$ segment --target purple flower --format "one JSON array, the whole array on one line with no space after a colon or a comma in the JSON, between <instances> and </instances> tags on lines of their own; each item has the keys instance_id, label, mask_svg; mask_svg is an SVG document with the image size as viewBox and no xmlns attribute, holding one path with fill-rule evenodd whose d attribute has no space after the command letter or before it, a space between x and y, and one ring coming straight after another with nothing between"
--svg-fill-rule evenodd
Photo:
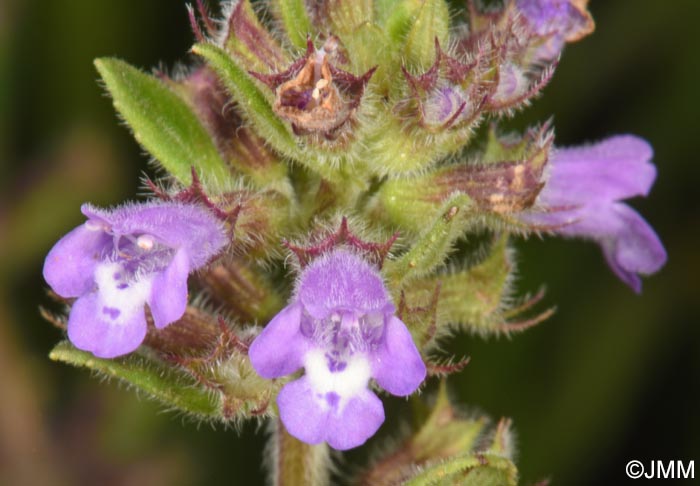
<instances>
[{"instance_id":1,"label":"purple flower","mask_svg":"<svg viewBox=\"0 0 700 486\"><path fill-rule=\"evenodd\" d=\"M567 236L578 236L593 239L599 243L610 267L617 276L637 292L641 292L641 281L638 274L651 274L657 271L664 265L667 256L664 248L655 232L638 213L620 200L639 195L646 196L654 182L657 171L651 162L652 150L649 144L641 138L629 135L623 135L610 138L593 145L559 150L551 157L549 178L538 198L538 204L545 212L528 214L525 219L532 223L555 227L555 232Z\"/></svg>"},{"instance_id":2,"label":"purple flower","mask_svg":"<svg viewBox=\"0 0 700 486\"><path fill-rule=\"evenodd\" d=\"M594 30L593 20L586 8L587 0L517 0L516 5L534 33L548 39L538 51L537 57L542 60L551 60L556 58L560 53L566 42L575 42Z\"/></svg>"},{"instance_id":3,"label":"purple flower","mask_svg":"<svg viewBox=\"0 0 700 486\"><path fill-rule=\"evenodd\" d=\"M458 121L461 115L465 112L468 102L465 98L465 94L457 87L446 87L438 89L427 97L422 110L423 119L423 123L430 127L435 127L448 126Z\"/></svg>"},{"instance_id":4,"label":"purple flower","mask_svg":"<svg viewBox=\"0 0 700 486\"><path fill-rule=\"evenodd\" d=\"M498 74L498 84L491 100L497 104L504 105L509 104L523 96L530 88L531 83L523 70L511 62L505 62L499 67Z\"/></svg>"},{"instance_id":5,"label":"purple flower","mask_svg":"<svg viewBox=\"0 0 700 486\"><path fill-rule=\"evenodd\" d=\"M183 316L187 303L187 279L189 272L202 266L226 244L227 238L223 225L205 209L197 205L166 202L151 202L124 206L111 210L103 210L85 203L80 210L89 219L57 242L46 257L43 272L44 278L56 293L65 298L77 298L70 312L68 323L68 337L77 348L89 351L98 357L111 358L131 352L139 346L145 337L147 328L143 304L148 304L156 327L162 328Z\"/></svg>"},{"instance_id":6,"label":"purple flower","mask_svg":"<svg viewBox=\"0 0 700 486\"><path fill-rule=\"evenodd\" d=\"M265 328L251 345L249 354L253 367L263 378L274 378L291 374L303 367L306 374L282 387L277 399L281 419L290 434L307 443L315 444L327 441L332 448L343 450L359 446L375 433L384 420L383 402L368 388L369 379L373 377L380 386L393 395L406 396L415 391L425 378L426 368L407 328L394 314L395 308L378 272L358 256L346 250L337 249L313 261L301 273L294 298Z\"/></svg>"}]
</instances>

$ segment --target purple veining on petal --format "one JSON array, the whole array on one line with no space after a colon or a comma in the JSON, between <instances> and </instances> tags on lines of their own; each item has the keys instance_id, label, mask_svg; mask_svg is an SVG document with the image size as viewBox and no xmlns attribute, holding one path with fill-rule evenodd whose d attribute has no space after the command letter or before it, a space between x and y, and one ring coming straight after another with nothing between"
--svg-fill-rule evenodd
<instances>
[{"instance_id":1,"label":"purple veining on petal","mask_svg":"<svg viewBox=\"0 0 700 486\"><path fill-rule=\"evenodd\" d=\"M330 392L325 395L325 399L329 406L334 409L337 408L340 401L340 396L336 393L334 392Z\"/></svg>"},{"instance_id":2,"label":"purple veining on petal","mask_svg":"<svg viewBox=\"0 0 700 486\"><path fill-rule=\"evenodd\" d=\"M328 413L321 405L325 403L324 396L316 397L306 378L302 377L285 385L278 394L277 402L281 419L289 433L301 441L311 444L318 444L324 441L327 428Z\"/></svg>"},{"instance_id":3,"label":"purple veining on petal","mask_svg":"<svg viewBox=\"0 0 700 486\"><path fill-rule=\"evenodd\" d=\"M70 339L76 347L93 352L98 357L113 357L133 351L145 337L144 304L149 303L156 327L161 328L180 318L184 312L187 302L187 278L190 271L202 266L224 247L227 241L226 232L221 222L205 208L192 204L165 202L126 205L109 211L86 204L81 208L88 221L64 236L49 252L44 265L44 276L49 285L62 297L78 297L69 316L68 330Z\"/></svg>"},{"instance_id":4,"label":"purple veining on petal","mask_svg":"<svg viewBox=\"0 0 700 486\"><path fill-rule=\"evenodd\" d=\"M92 292L81 297L73 304L68 321L68 336L70 340L77 348L91 352L96 356L102 358L113 358L130 352L136 349L145 338L147 326L143 311L130 313L130 315L120 312L116 319L111 317L115 314L107 316L98 311L105 304L100 302L98 292Z\"/></svg>"},{"instance_id":5,"label":"purple veining on petal","mask_svg":"<svg viewBox=\"0 0 700 486\"><path fill-rule=\"evenodd\" d=\"M347 362L338 360L337 357L334 357L327 353L326 354L326 358L328 363L328 367L329 371L334 372L341 372L345 370L347 366ZM332 354L340 354L335 352Z\"/></svg>"},{"instance_id":6,"label":"purple veining on petal","mask_svg":"<svg viewBox=\"0 0 700 486\"><path fill-rule=\"evenodd\" d=\"M418 388L426 376L426 368L406 326L393 315L395 308L378 272L358 255L343 249L336 249L311 262L300 274L293 301L269 323L250 347L249 354L254 370L267 379L294 373L302 365L306 375L284 386L277 399L281 418L290 434L305 442L313 444L325 441L332 447L343 450L359 446L374 434L385 418L381 402L367 387L372 376L391 394L408 395Z\"/></svg>"},{"instance_id":7,"label":"purple veining on petal","mask_svg":"<svg viewBox=\"0 0 700 486\"><path fill-rule=\"evenodd\" d=\"M115 320L120 316L121 312L119 309L118 309L105 306L102 309L102 313L108 316L112 319Z\"/></svg>"},{"instance_id":8,"label":"purple veining on petal","mask_svg":"<svg viewBox=\"0 0 700 486\"><path fill-rule=\"evenodd\" d=\"M463 93L461 93L457 87L444 87L439 89L425 100L423 111L424 122L431 126L440 126L453 121L455 117L459 117L461 111L463 112L467 102Z\"/></svg>"},{"instance_id":9,"label":"purple veining on petal","mask_svg":"<svg viewBox=\"0 0 700 486\"><path fill-rule=\"evenodd\" d=\"M538 199L539 210L522 216L526 222L554 228L555 232L565 236L589 238L599 243L611 268L618 277L637 292L641 292L641 281L638 274L647 275L657 272L665 263L667 256L663 245L654 231L637 212L619 201L625 198L638 195L647 195L655 179L656 169L651 162L652 150L647 142L637 137L627 135L613 137L592 145L558 150L549 162L549 178Z\"/></svg>"}]
</instances>

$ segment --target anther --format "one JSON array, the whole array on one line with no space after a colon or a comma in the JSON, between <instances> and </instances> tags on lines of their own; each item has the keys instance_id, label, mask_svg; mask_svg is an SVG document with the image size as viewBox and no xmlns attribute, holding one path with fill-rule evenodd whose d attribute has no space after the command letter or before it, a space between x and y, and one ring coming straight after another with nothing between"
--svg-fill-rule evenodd
<instances>
[{"instance_id":1,"label":"anther","mask_svg":"<svg viewBox=\"0 0 700 486\"><path fill-rule=\"evenodd\" d=\"M148 251L152 249L155 245L155 241L153 237L149 235L140 235L136 241L137 246L142 249Z\"/></svg>"}]
</instances>

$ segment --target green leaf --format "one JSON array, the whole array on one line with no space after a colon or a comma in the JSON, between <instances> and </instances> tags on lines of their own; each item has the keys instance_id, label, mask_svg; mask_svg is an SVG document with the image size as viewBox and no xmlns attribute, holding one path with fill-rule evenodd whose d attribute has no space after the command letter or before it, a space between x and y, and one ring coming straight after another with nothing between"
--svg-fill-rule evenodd
<instances>
[{"instance_id":1,"label":"green leaf","mask_svg":"<svg viewBox=\"0 0 700 486\"><path fill-rule=\"evenodd\" d=\"M517 470L514 464L508 459L495 454L483 453L473 453L450 459L435 465L425 467L410 479L401 484L405 486L434 486L449 485L472 486L516 486L518 478Z\"/></svg>"},{"instance_id":2,"label":"green leaf","mask_svg":"<svg viewBox=\"0 0 700 486\"><path fill-rule=\"evenodd\" d=\"M155 399L167 405L192 414L200 418L209 419L219 418L221 414L221 404L218 398L200 387L195 387L190 380L160 363L135 354L120 358L108 360L94 357L91 353L79 350L74 347L67 341L63 341L55 346L49 355L52 360L90 369L110 378L116 378L139 389Z\"/></svg>"},{"instance_id":3,"label":"green leaf","mask_svg":"<svg viewBox=\"0 0 700 486\"><path fill-rule=\"evenodd\" d=\"M414 21L407 35L405 49L406 58L413 67L428 68L435 60L435 39L437 38L442 46L447 46L449 30L449 9L445 0L425 0L418 11Z\"/></svg>"},{"instance_id":4,"label":"green leaf","mask_svg":"<svg viewBox=\"0 0 700 486\"><path fill-rule=\"evenodd\" d=\"M410 250L395 260L388 262L385 266L385 273L395 289L399 289L409 281L426 274L443 264L452 248L454 241L464 232L466 220L464 208L468 207L470 201L468 197L460 195L451 198L443 204L438 214L425 232L420 235Z\"/></svg>"},{"instance_id":5,"label":"green leaf","mask_svg":"<svg viewBox=\"0 0 700 486\"><path fill-rule=\"evenodd\" d=\"M417 11L421 6L421 0L377 0L375 4L378 12L379 21L382 22L385 31L392 44L403 43L404 37L411 26L411 20Z\"/></svg>"},{"instance_id":6,"label":"green leaf","mask_svg":"<svg viewBox=\"0 0 700 486\"><path fill-rule=\"evenodd\" d=\"M374 0L335 0L328 3L326 7L327 11L327 15L331 23L332 31L342 38L351 36L355 29L365 22L373 22L374 18Z\"/></svg>"},{"instance_id":7,"label":"green leaf","mask_svg":"<svg viewBox=\"0 0 700 486\"><path fill-rule=\"evenodd\" d=\"M392 54L387 48L387 44L385 34L379 26L371 22L364 22L357 27L349 37L343 39L344 45L348 52L352 68L351 69L354 73L361 74L366 72L373 67L377 67L377 72L371 77L370 84L373 85L383 83L384 78L391 75L393 69L398 69L398 65L394 61ZM366 104L367 99L363 100Z\"/></svg>"},{"instance_id":8,"label":"green leaf","mask_svg":"<svg viewBox=\"0 0 700 486\"><path fill-rule=\"evenodd\" d=\"M278 14L292 44L298 48L305 49L307 34L312 34L311 24L306 11L304 0L273 0L273 7Z\"/></svg>"},{"instance_id":9,"label":"green leaf","mask_svg":"<svg viewBox=\"0 0 700 486\"><path fill-rule=\"evenodd\" d=\"M113 99L115 108L124 118L133 131L134 137L171 174L183 184L189 184L191 180L191 166L195 167L204 181L221 184L230 176L230 172L220 156L211 138L187 104L158 79L141 71L118 59L101 58L94 61L95 65Z\"/></svg>"},{"instance_id":10,"label":"green leaf","mask_svg":"<svg viewBox=\"0 0 700 486\"><path fill-rule=\"evenodd\" d=\"M223 82L232 98L236 101L247 119L252 123L258 133L264 137L275 149L284 154L293 157L298 154L298 149L295 141L285 125L275 114L269 102L246 71L239 66L224 50L212 44L197 44L191 49L194 53L203 57L217 73Z\"/></svg>"}]
</instances>

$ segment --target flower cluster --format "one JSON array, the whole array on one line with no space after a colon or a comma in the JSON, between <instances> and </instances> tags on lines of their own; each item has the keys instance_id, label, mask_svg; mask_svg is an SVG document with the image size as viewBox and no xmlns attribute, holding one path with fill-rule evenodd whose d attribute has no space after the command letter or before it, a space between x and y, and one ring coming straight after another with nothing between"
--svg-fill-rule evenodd
<instances>
[{"instance_id":1,"label":"flower cluster","mask_svg":"<svg viewBox=\"0 0 700 486\"><path fill-rule=\"evenodd\" d=\"M623 200L648 194L656 176L650 144L633 135L617 136L584 147L556 148L550 123L529 130L522 136L502 136L497 123L538 96L553 74L565 46L592 32L594 25L585 0L509 0L485 3L468 0L468 24L456 25L445 0L282 2L226 2L220 19L211 17L201 0L189 14L197 42L191 51L203 59L195 68L150 76L114 58L95 63L120 113L170 177L147 185L159 200L105 210L83 205L86 222L62 238L45 258L44 277L56 294L72 301L61 360L84 363L84 350L99 358L114 358L141 348L137 380L129 370L135 360L125 359L109 372L139 387L147 380L149 394L196 417L229 423L242 418L278 416L291 438L275 429L276 444L305 442L344 450L363 445L384 423L384 407L375 390L406 397L417 391L427 377L459 372L469 360L445 356L439 341L459 329L485 335L523 330L551 315L549 310L517 321L543 298L541 294L515 307L511 239L536 232L589 239L598 243L615 274L639 293L642 276L657 272L666 262L666 252L654 229ZM476 438L474 423L456 416L443 398L421 430L388 463L368 474L377 484L422 483L419 475L450 462L458 471L497 467L503 486L516 484L504 421L488 448L483 437L454 452L450 426ZM468 147L486 118L494 120L489 135ZM290 484L312 483L291 466ZM287 276L286 264L291 257L299 261L295 279ZM257 7L268 8L272 20L261 21ZM109 366L110 361L90 359L86 366ZM478 233L479 246L459 244ZM188 284L202 297L189 300ZM282 457L275 468L293 462ZM326 451L301 445L302 451Z\"/></svg>"}]
</instances>

